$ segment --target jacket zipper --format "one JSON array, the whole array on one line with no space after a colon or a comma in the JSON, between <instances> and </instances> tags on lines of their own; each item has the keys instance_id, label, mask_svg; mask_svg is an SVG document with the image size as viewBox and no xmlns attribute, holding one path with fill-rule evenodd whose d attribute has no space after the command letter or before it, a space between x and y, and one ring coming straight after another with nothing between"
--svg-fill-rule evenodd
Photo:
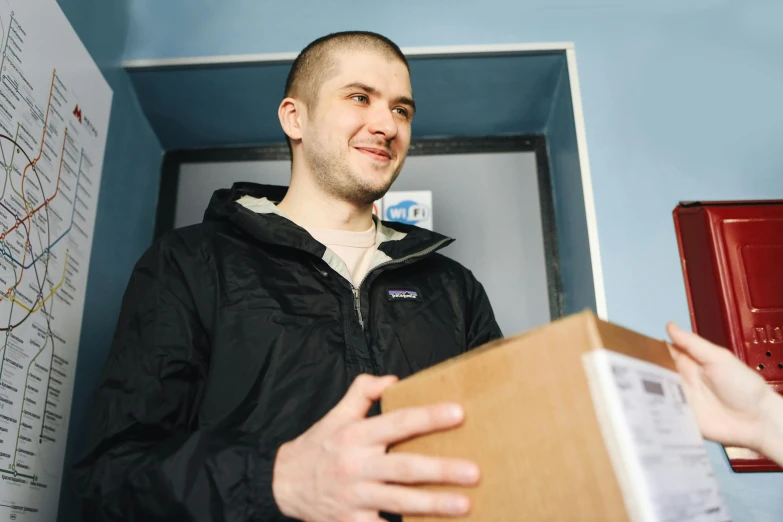
<instances>
[{"instance_id":1,"label":"jacket zipper","mask_svg":"<svg viewBox=\"0 0 783 522\"><path fill-rule=\"evenodd\" d=\"M361 289L368 276L374 271L382 267L394 264L399 264L418 257L423 257L436 250L445 243L452 241L450 238L446 238L428 248L416 253L404 257L379 264L367 273L360 283L358 288L351 284L354 296L354 306L360 326L364 331L364 323L361 312Z\"/></svg>"},{"instance_id":2,"label":"jacket zipper","mask_svg":"<svg viewBox=\"0 0 783 522\"><path fill-rule=\"evenodd\" d=\"M364 329L364 324L361 312L360 303L360 290L352 285L352 288L354 296L354 309L357 315L358 321L363 331Z\"/></svg>"}]
</instances>

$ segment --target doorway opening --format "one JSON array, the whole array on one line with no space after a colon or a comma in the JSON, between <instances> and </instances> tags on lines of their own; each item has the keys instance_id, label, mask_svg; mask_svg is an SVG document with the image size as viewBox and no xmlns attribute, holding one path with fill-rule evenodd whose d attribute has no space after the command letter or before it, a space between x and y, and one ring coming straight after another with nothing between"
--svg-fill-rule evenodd
<instances>
[{"instance_id":1,"label":"doorway opening","mask_svg":"<svg viewBox=\"0 0 783 522\"><path fill-rule=\"evenodd\" d=\"M519 234L512 242L481 243L456 231L455 257L460 244L474 243L474 250L484 249L507 281L528 270L524 262L511 265L515 250L505 245L525 240L523 230L552 228L541 240L545 258L545 277L548 317L552 319L590 307L602 318L607 317L595 214L574 47L570 42L489 46L403 48L410 63L413 88L419 109L414 124L411 157L393 190L424 183L440 184L439 192L458 199L458 192L472 186L472 205L477 208L485 204L484 198L514 195L514 202L493 206L492 222L500 235ZM284 164L288 153L276 116L286 75L297 53L129 62L125 64L146 113L167 152L161 181L159 233L176 223L176 216L164 219L173 201L176 209L179 180L198 165L205 166L209 161L195 161L221 150L223 166L242 163L235 158L266 162L268 172L275 153ZM465 172L445 163L463 154L499 161L500 155L525 152L477 152L469 147L502 147L514 142L534 141L536 190L514 184L524 177L522 162L515 166L518 179L503 178L501 167L475 167L486 172ZM461 220L447 204L446 210L435 209L435 226L447 230ZM530 209L531 193L537 194L539 226L519 222L521 213ZM521 305L510 298L495 306L512 316ZM408 170L430 161L428 176L410 176ZM416 148L439 147L452 153L420 155ZM547 170L547 198L541 199L540 171ZM470 214L471 204L459 203L459 212ZM438 170L461 173L449 177ZM509 318L507 322L513 333L517 328ZM179 177L173 186L172 177L175 169Z\"/></svg>"}]
</instances>

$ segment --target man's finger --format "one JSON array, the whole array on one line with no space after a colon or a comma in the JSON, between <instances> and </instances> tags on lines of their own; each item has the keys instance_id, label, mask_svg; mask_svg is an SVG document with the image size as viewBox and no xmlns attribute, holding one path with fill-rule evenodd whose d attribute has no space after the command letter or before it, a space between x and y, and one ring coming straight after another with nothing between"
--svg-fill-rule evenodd
<instances>
[{"instance_id":1,"label":"man's finger","mask_svg":"<svg viewBox=\"0 0 783 522\"><path fill-rule=\"evenodd\" d=\"M417 436L458 426L464 419L464 410L457 404L446 403L421 407L415 407L403 409L373 417L362 421L349 428L352 432L350 438L368 444L382 444L386 445L405 440Z\"/></svg>"},{"instance_id":2,"label":"man's finger","mask_svg":"<svg viewBox=\"0 0 783 522\"><path fill-rule=\"evenodd\" d=\"M377 377L363 374L356 377L343 398L333 410L336 414L353 419L360 419L366 416L373 403L380 398L383 390L398 380L396 376L391 376Z\"/></svg>"},{"instance_id":3,"label":"man's finger","mask_svg":"<svg viewBox=\"0 0 783 522\"><path fill-rule=\"evenodd\" d=\"M403 484L436 484L466 486L472 486L477 484L480 478L480 471L477 465L467 460L438 458L421 455L399 453L383 454L378 459L368 459L363 470L363 477L375 481Z\"/></svg>"},{"instance_id":4,"label":"man's finger","mask_svg":"<svg viewBox=\"0 0 783 522\"><path fill-rule=\"evenodd\" d=\"M377 509L384 512L405 515L444 516L465 516L470 510L470 502L467 496L454 493L435 493L403 486L370 483L362 483L357 492L358 499L362 506L368 509Z\"/></svg>"},{"instance_id":5,"label":"man's finger","mask_svg":"<svg viewBox=\"0 0 783 522\"><path fill-rule=\"evenodd\" d=\"M385 522L378 514L378 510L367 510L353 516L350 520L353 522Z\"/></svg>"}]
</instances>

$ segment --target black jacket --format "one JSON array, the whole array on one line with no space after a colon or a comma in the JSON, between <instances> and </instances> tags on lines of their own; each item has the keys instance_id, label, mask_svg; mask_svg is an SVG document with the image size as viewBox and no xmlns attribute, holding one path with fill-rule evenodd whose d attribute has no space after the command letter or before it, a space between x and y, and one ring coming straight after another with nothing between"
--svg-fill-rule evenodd
<instances>
[{"instance_id":1,"label":"black jacket","mask_svg":"<svg viewBox=\"0 0 783 522\"><path fill-rule=\"evenodd\" d=\"M235 202L243 194L279 200L284 189L246 184L215 192L201 224L176 230L159 239L138 261L127 287L113 343L98 389L89 435L88 451L75 468L76 483L83 500L84 520L268 521L283 520L271 491L272 464L279 445L298 436L327 413L344 395L353 379L360 373L408 375L501 336L484 290L467 269L436 252L453 241L430 231L388 222L378 227L395 236L378 247L389 258L370 272L358 290L327 263L329 250L297 225L276 213L257 214Z\"/></svg>"}]
</instances>

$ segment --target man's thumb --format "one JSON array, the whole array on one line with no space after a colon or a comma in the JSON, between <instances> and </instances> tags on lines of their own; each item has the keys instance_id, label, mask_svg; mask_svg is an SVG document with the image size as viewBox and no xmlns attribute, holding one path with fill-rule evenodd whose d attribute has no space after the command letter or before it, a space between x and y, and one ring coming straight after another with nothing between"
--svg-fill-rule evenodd
<instances>
[{"instance_id":1,"label":"man's thumb","mask_svg":"<svg viewBox=\"0 0 783 522\"><path fill-rule=\"evenodd\" d=\"M364 374L358 376L353 382L345 395L336 408L343 415L358 419L365 417L373 403L379 399L383 391L389 386L398 380L396 376L388 376L378 377Z\"/></svg>"}]
</instances>

